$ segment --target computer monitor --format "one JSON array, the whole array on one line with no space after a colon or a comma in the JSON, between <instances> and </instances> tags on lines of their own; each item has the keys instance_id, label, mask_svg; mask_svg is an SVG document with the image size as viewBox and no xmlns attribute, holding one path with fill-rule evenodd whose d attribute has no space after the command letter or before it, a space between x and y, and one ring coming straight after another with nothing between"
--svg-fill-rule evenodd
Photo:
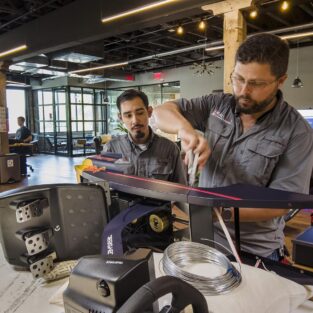
<instances>
[{"instance_id":1,"label":"computer monitor","mask_svg":"<svg viewBox=\"0 0 313 313\"><path fill-rule=\"evenodd\" d=\"M313 128L313 109L301 109L297 111L305 118L312 128Z\"/></svg>"}]
</instances>

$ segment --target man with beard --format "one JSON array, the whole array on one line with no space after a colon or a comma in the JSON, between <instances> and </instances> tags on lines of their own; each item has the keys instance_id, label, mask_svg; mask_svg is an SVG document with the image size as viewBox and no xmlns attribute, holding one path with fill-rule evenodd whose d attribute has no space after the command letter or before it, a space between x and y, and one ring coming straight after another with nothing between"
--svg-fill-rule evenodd
<instances>
[{"instance_id":1,"label":"man with beard","mask_svg":"<svg viewBox=\"0 0 313 313\"><path fill-rule=\"evenodd\" d=\"M149 118L151 117L153 109L149 104L146 94L138 90L130 89L123 92L117 99L117 103L119 119L123 122L128 131L126 135L121 135L113 139L104 146L104 152L122 153L124 159L128 161L129 165L125 165L127 174L159 179L184 184L186 184L186 177L178 146L167 138L161 137L154 133L149 126Z\"/></svg>"},{"instance_id":2,"label":"man with beard","mask_svg":"<svg viewBox=\"0 0 313 313\"><path fill-rule=\"evenodd\" d=\"M160 129L169 133L177 133L182 140L183 148L199 154L198 164L201 171L199 187L218 187L241 183L308 194L313 162L313 141L311 128L295 109L285 102L280 89L287 77L289 50L287 43L275 35L267 34L258 34L248 38L239 48L235 58L235 65L231 78L234 94L213 94L189 100L185 99L166 103L156 108L154 112L157 125ZM241 247L244 251L275 260L279 260L279 254L284 244L284 216L289 209L244 208L240 210L241 232ZM226 208L221 212L227 220L231 235L234 237L233 208ZM224 236L219 226L215 225L215 239L224 242ZM201 130L204 135L199 134L195 129Z\"/></svg>"}]
</instances>

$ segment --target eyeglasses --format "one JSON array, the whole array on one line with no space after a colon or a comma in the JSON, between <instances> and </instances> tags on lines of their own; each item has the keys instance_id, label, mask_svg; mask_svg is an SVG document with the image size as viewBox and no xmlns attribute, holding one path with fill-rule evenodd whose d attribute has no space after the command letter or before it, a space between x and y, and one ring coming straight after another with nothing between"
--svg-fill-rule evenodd
<instances>
[{"instance_id":1,"label":"eyeglasses","mask_svg":"<svg viewBox=\"0 0 313 313\"><path fill-rule=\"evenodd\" d=\"M233 74L231 74L231 81L233 86L238 88L242 88L245 84L250 90L261 90L277 81L277 79L274 79L276 80L270 82L266 81L256 80L250 80L246 81L246 80L237 76Z\"/></svg>"}]
</instances>

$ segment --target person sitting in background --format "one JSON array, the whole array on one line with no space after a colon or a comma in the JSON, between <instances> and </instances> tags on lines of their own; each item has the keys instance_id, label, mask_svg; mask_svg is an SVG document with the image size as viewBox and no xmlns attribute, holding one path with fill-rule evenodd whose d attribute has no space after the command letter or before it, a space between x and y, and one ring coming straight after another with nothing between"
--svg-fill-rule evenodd
<instances>
[{"instance_id":1,"label":"person sitting in background","mask_svg":"<svg viewBox=\"0 0 313 313\"><path fill-rule=\"evenodd\" d=\"M16 132L15 139L22 143L29 143L32 139L32 135L30 130L24 125L25 121L25 118L21 116L20 115L17 119L17 122L20 128L18 128Z\"/></svg>"},{"instance_id":2,"label":"person sitting in background","mask_svg":"<svg viewBox=\"0 0 313 313\"><path fill-rule=\"evenodd\" d=\"M118 136L107 143L103 148L103 152L121 153L125 159L129 160L129 165L127 169L127 174L159 179L184 184L186 184L186 174L182 162L178 146L173 142L168 139L155 134L149 126L149 118L151 117L153 109L149 104L146 94L138 90L130 89L123 92L117 99L118 114L119 118L124 124L128 132L127 134Z\"/></svg>"}]
</instances>

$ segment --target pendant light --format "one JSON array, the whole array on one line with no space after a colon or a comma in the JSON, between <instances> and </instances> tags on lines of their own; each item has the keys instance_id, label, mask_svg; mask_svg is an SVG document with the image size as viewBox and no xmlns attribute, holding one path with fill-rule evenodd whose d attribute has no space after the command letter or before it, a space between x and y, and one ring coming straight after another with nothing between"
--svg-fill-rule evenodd
<instances>
[{"instance_id":1,"label":"pendant light","mask_svg":"<svg viewBox=\"0 0 313 313\"><path fill-rule=\"evenodd\" d=\"M303 87L303 83L299 77L299 42L297 42L297 46L296 63L296 77L293 81L292 86L292 88L301 88Z\"/></svg>"}]
</instances>

